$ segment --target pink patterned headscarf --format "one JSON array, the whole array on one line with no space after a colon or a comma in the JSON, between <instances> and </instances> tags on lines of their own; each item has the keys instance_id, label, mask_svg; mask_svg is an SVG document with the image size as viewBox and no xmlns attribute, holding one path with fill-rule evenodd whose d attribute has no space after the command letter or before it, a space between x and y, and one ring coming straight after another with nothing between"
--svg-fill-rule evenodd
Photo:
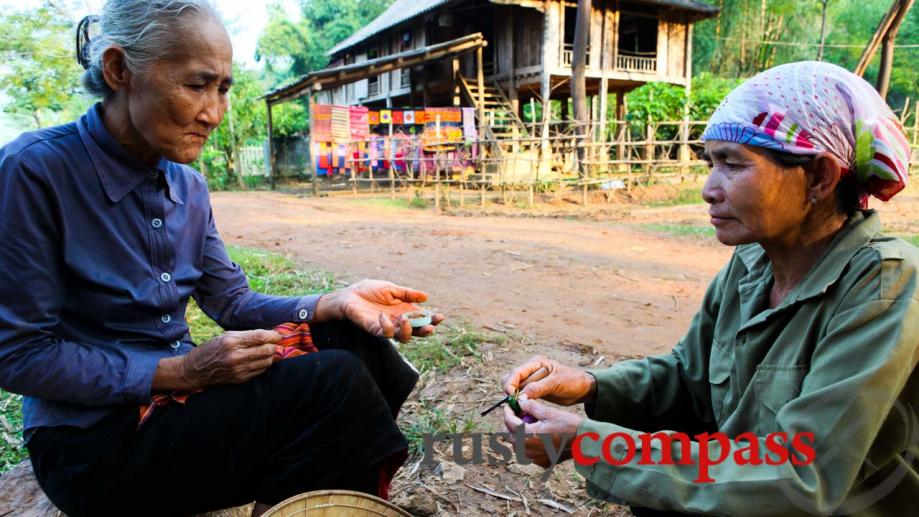
<instances>
[{"instance_id":1,"label":"pink patterned headscarf","mask_svg":"<svg viewBox=\"0 0 919 517\"><path fill-rule=\"evenodd\" d=\"M823 62L797 62L774 67L747 80L731 92L722 102L709 121L702 139L726 141L774 149L794 154L811 155L826 151L838 160L845 173L857 174L862 208L866 207L869 194L886 202L907 185L910 151L908 141L900 123L882 98L864 79L838 66Z\"/></svg>"}]
</instances>

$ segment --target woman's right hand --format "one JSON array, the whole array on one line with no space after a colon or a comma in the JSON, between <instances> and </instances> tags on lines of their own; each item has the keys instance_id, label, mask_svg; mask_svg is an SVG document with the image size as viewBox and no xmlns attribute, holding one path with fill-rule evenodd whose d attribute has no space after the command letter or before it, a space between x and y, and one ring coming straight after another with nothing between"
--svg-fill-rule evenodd
<instances>
[{"instance_id":1,"label":"woman's right hand","mask_svg":"<svg viewBox=\"0 0 919 517\"><path fill-rule=\"evenodd\" d=\"M546 368L550 374L541 380L527 384L520 392L533 400L539 399L565 406L569 406L591 400L596 392L596 380L592 375L583 370L566 366L556 361L537 355L505 376L502 381L505 393L514 394L522 382L530 375L542 367Z\"/></svg>"},{"instance_id":2,"label":"woman's right hand","mask_svg":"<svg viewBox=\"0 0 919 517\"><path fill-rule=\"evenodd\" d=\"M262 373L271 366L277 343L283 338L278 332L266 330L253 330L249 331L230 331L220 335L196 347L184 356L161 359L154 380L153 387L154 391L196 389L214 385L242 383Z\"/></svg>"}]
</instances>

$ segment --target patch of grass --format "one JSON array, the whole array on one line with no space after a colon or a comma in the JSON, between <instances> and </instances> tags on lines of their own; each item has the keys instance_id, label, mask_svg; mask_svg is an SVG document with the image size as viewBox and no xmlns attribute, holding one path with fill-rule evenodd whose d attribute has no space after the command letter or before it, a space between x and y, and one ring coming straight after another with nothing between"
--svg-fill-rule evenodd
<instances>
[{"instance_id":1,"label":"patch of grass","mask_svg":"<svg viewBox=\"0 0 919 517\"><path fill-rule=\"evenodd\" d=\"M647 206L654 207L660 207L693 204L699 204L704 203L700 188L689 188L680 190L676 196L662 200L652 201L646 204Z\"/></svg>"},{"instance_id":2,"label":"patch of grass","mask_svg":"<svg viewBox=\"0 0 919 517\"><path fill-rule=\"evenodd\" d=\"M424 453L424 435L431 433L467 433L476 430L476 423L474 415L467 415L461 419L458 419L432 401L421 401L416 413L413 417L406 419L406 423L402 424L402 430L409 444L409 451L411 455L420 455Z\"/></svg>"},{"instance_id":3,"label":"patch of grass","mask_svg":"<svg viewBox=\"0 0 919 517\"><path fill-rule=\"evenodd\" d=\"M433 370L440 372L445 372L461 364L463 359L467 357L480 358L478 347L481 343L489 342L499 344L504 344L506 338L498 335L493 336L470 330L464 326L455 324L445 324L440 326L435 334L425 339L414 340L406 345L402 345L400 349L403 355L422 372Z\"/></svg>"},{"instance_id":4,"label":"patch of grass","mask_svg":"<svg viewBox=\"0 0 919 517\"><path fill-rule=\"evenodd\" d=\"M684 237L703 238L710 238L715 236L715 229L710 226L701 227L682 224L670 224L650 223L637 226L643 230L655 233L660 233Z\"/></svg>"},{"instance_id":5,"label":"patch of grass","mask_svg":"<svg viewBox=\"0 0 919 517\"><path fill-rule=\"evenodd\" d=\"M242 267L253 290L262 293L281 296L295 296L327 292L334 289L334 276L329 273L316 271L306 272L298 270L291 259L283 255L255 248L228 246L227 250L231 259ZM189 300L186 318L194 342L201 343L220 334L224 331L198 307L194 300Z\"/></svg>"},{"instance_id":6,"label":"patch of grass","mask_svg":"<svg viewBox=\"0 0 919 517\"><path fill-rule=\"evenodd\" d=\"M919 248L919 234L914 234L916 235L905 235L904 234L903 239L915 246Z\"/></svg>"},{"instance_id":7,"label":"patch of grass","mask_svg":"<svg viewBox=\"0 0 919 517\"><path fill-rule=\"evenodd\" d=\"M388 198L370 198L355 200L354 202L361 205L377 208L405 210L408 209L424 209L428 208L428 201L422 196L420 191L416 191L411 200L407 200L403 198L392 199Z\"/></svg>"},{"instance_id":8,"label":"patch of grass","mask_svg":"<svg viewBox=\"0 0 919 517\"><path fill-rule=\"evenodd\" d=\"M437 333L425 339L414 340L400 349L404 356L423 373L430 371L445 373L462 364L464 359L482 360L478 347L485 342L501 345L506 343L506 336L495 334L488 334L470 330L464 324L444 324L439 327ZM431 400L421 400L413 411L401 419L400 425L409 443L411 454L415 455L424 453L424 435L428 433L463 433L476 430L477 422L474 414L457 415L438 406Z\"/></svg>"},{"instance_id":9,"label":"patch of grass","mask_svg":"<svg viewBox=\"0 0 919 517\"><path fill-rule=\"evenodd\" d=\"M22 396L0 390L0 472L4 472L12 468L27 457L27 450L21 446L22 438L22 417L21 412Z\"/></svg>"}]
</instances>

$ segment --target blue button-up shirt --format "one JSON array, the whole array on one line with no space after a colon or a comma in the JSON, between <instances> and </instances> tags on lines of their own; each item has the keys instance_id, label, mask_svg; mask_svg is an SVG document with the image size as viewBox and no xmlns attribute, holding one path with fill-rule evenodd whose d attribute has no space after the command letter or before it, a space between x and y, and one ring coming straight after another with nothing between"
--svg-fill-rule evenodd
<instances>
[{"instance_id":1,"label":"blue button-up shirt","mask_svg":"<svg viewBox=\"0 0 919 517\"><path fill-rule=\"evenodd\" d=\"M269 328L284 322L310 321L319 297L275 297L252 292L241 268L230 260L216 228L204 179L189 167L163 159L154 167L130 155L107 130L98 103L74 123L24 134L0 150L0 388L24 395L23 414L27 440L36 427L67 425L89 427L119 406L149 403L154 374L160 359L186 353L193 347L184 315L188 298L193 296L205 313L227 330Z\"/></svg>"}]
</instances>

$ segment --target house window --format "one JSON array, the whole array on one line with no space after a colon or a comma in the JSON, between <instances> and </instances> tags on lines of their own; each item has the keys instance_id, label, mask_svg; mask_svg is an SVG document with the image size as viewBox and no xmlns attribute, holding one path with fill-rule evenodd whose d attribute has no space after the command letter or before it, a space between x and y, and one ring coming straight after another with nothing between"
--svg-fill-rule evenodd
<instances>
[{"instance_id":1,"label":"house window","mask_svg":"<svg viewBox=\"0 0 919 517\"><path fill-rule=\"evenodd\" d=\"M401 35L401 51L405 52L414 49L414 41L411 29L405 29ZM400 81L400 86L404 88L411 86L411 71L408 67L401 70Z\"/></svg>"},{"instance_id":2,"label":"house window","mask_svg":"<svg viewBox=\"0 0 919 517\"><path fill-rule=\"evenodd\" d=\"M376 75L372 76L368 79L368 97L373 97L380 94L380 76ZM372 60L380 57L378 48L369 48L367 55L368 60Z\"/></svg>"},{"instance_id":3,"label":"house window","mask_svg":"<svg viewBox=\"0 0 919 517\"><path fill-rule=\"evenodd\" d=\"M622 70L649 73L656 72L658 24L657 18L650 16L621 12L620 17L616 68Z\"/></svg>"}]
</instances>

